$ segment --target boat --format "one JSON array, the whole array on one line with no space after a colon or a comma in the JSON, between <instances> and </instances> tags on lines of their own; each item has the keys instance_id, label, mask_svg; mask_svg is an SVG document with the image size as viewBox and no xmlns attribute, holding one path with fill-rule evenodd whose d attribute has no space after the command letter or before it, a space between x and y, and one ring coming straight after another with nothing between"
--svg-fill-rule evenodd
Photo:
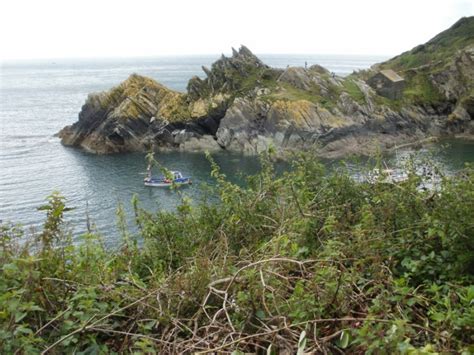
<instances>
[{"instance_id":1,"label":"boat","mask_svg":"<svg viewBox=\"0 0 474 355\"><path fill-rule=\"evenodd\" d=\"M192 184L190 177L185 177L178 171L170 171L172 179L164 176L156 178L152 177L151 173L151 169L148 169L147 175L144 180L144 185L152 187L168 187L175 186L188 185Z\"/></svg>"},{"instance_id":2,"label":"boat","mask_svg":"<svg viewBox=\"0 0 474 355\"><path fill-rule=\"evenodd\" d=\"M372 184L379 183L394 184L402 182L408 180L408 175L405 171L397 169L390 169L388 168L384 169L380 169L374 168L367 178L367 181Z\"/></svg>"}]
</instances>

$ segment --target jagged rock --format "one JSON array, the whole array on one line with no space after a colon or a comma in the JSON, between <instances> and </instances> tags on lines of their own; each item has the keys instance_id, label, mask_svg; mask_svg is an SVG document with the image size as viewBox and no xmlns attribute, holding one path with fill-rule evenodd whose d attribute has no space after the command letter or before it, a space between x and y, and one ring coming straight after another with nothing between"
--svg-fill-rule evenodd
<instances>
[{"instance_id":1,"label":"jagged rock","mask_svg":"<svg viewBox=\"0 0 474 355\"><path fill-rule=\"evenodd\" d=\"M258 100L253 101L248 99L236 99L225 115L216 134L218 143L225 149L247 153L253 152L257 153L262 146L267 146L271 143L277 150L294 149L304 149L315 143L319 136L336 127L342 127L352 122L341 117L336 117L327 110L312 103L304 100L291 102L279 100L271 104L264 103Z\"/></svg>"},{"instance_id":2,"label":"jagged rock","mask_svg":"<svg viewBox=\"0 0 474 355\"><path fill-rule=\"evenodd\" d=\"M250 139L254 132L257 128L254 124L254 118L258 115L260 111L259 107L255 107L249 100L238 98L234 100L233 105L227 110L226 114L222 120L216 134L218 144L225 149L240 151L247 150L247 146L250 144Z\"/></svg>"},{"instance_id":3,"label":"jagged rock","mask_svg":"<svg viewBox=\"0 0 474 355\"><path fill-rule=\"evenodd\" d=\"M168 89L151 79L133 74L123 83L107 92L89 95L79 115L79 122L58 132L64 144L78 146L95 153L112 153L130 151L144 150L147 143L146 135L154 134L158 125L162 128L172 121L188 119L189 114L184 95Z\"/></svg>"},{"instance_id":4,"label":"jagged rock","mask_svg":"<svg viewBox=\"0 0 474 355\"><path fill-rule=\"evenodd\" d=\"M303 90L310 90L313 86L314 83L312 79L307 70L301 67L291 67L286 69L283 73L278 79L279 82L285 82Z\"/></svg>"},{"instance_id":5,"label":"jagged rock","mask_svg":"<svg viewBox=\"0 0 474 355\"><path fill-rule=\"evenodd\" d=\"M330 74L329 70L328 70L320 65L316 64L309 66L309 70L311 73L326 74Z\"/></svg>"},{"instance_id":6,"label":"jagged rock","mask_svg":"<svg viewBox=\"0 0 474 355\"><path fill-rule=\"evenodd\" d=\"M340 96L338 102L338 106L343 113L351 117L360 117L362 114L362 107L348 94L344 92Z\"/></svg>"},{"instance_id":7,"label":"jagged rock","mask_svg":"<svg viewBox=\"0 0 474 355\"><path fill-rule=\"evenodd\" d=\"M219 93L211 97L204 98L200 98L190 103L190 110L192 118L200 118L208 116L223 116L227 107L230 96L226 94Z\"/></svg>"},{"instance_id":8,"label":"jagged rock","mask_svg":"<svg viewBox=\"0 0 474 355\"><path fill-rule=\"evenodd\" d=\"M472 121L473 120L474 122L474 92L472 95L468 96L461 101L461 103L466 111L469 115Z\"/></svg>"},{"instance_id":9,"label":"jagged rock","mask_svg":"<svg viewBox=\"0 0 474 355\"><path fill-rule=\"evenodd\" d=\"M444 70L435 72L431 76L432 83L442 94L448 100L453 101L458 100L473 90L474 90L474 46L460 51L454 57L446 66Z\"/></svg>"},{"instance_id":10,"label":"jagged rock","mask_svg":"<svg viewBox=\"0 0 474 355\"><path fill-rule=\"evenodd\" d=\"M208 135L204 135L199 137L192 137L186 140L179 145L179 149L185 151L189 152L202 151L207 151L211 152L220 151L221 149L214 136Z\"/></svg>"},{"instance_id":11,"label":"jagged rock","mask_svg":"<svg viewBox=\"0 0 474 355\"><path fill-rule=\"evenodd\" d=\"M233 49L232 57L227 57L223 56L218 60L212 64L211 69L203 67L206 77L204 80L193 78L188 85L188 94L194 99L207 97L209 94L213 95L219 92L224 93L232 93L238 91L242 88L242 83L245 78L255 75L257 71L261 70L270 69L244 45L237 51Z\"/></svg>"},{"instance_id":12,"label":"jagged rock","mask_svg":"<svg viewBox=\"0 0 474 355\"><path fill-rule=\"evenodd\" d=\"M192 101L199 99L201 96L204 97L208 95L208 90L207 92L208 87L204 81L200 78L196 76L193 76L189 81L187 85L187 89L188 95L189 100Z\"/></svg>"},{"instance_id":13,"label":"jagged rock","mask_svg":"<svg viewBox=\"0 0 474 355\"><path fill-rule=\"evenodd\" d=\"M176 145L180 145L191 139L196 137L196 135L195 133L191 131L187 131L186 129L182 129L180 130L178 129L171 132L171 134L174 138L174 142Z\"/></svg>"},{"instance_id":14,"label":"jagged rock","mask_svg":"<svg viewBox=\"0 0 474 355\"><path fill-rule=\"evenodd\" d=\"M327 94L330 86L341 86L340 78L330 74L329 71L318 65L314 65L307 69L300 67L288 67L279 77L277 81L287 83L299 89L308 91L313 90L319 91L323 95Z\"/></svg>"}]
</instances>

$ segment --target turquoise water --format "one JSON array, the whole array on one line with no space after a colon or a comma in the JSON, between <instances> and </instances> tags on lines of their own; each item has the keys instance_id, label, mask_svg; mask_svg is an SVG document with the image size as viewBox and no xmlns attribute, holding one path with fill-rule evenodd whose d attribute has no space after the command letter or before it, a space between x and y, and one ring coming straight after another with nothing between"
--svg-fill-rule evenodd
<instances>
[{"instance_id":1,"label":"turquoise water","mask_svg":"<svg viewBox=\"0 0 474 355\"><path fill-rule=\"evenodd\" d=\"M117 235L115 210L119 201L124 203L130 217L130 198L137 193L143 207L150 209L173 209L179 201L177 194L167 190L145 187L143 183L143 173L146 166L144 154L131 154L104 156L92 155L79 150L63 147L53 135L63 127L76 121L78 113L88 93L104 90L118 84L134 72L152 77L176 90L184 91L189 78L195 75L202 75L201 65L209 65L220 56L204 56L101 60L55 60L32 62L2 63L0 71L0 220L18 222L29 228L38 228L44 219L44 213L36 210L55 189L67 198L67 204L76 208L67 215L68 224L76 236L86 230L87 213L98 230L108 237L107 243L113 243ZM320 64L341 75L345 75L355 70L365 68L386 58L353 56L302 56L266 55L261 58L269 65L280 67L288 65ZM193 178L194 184L184 190L191 198L198 199L200 195L199 183L213 183L209 176L210 167L203 154L175 153L157 155L158 160L169 169L179 170ZM466 161L474 162L474 143L456 141L448 148L435 152L436 158L450 171L456 170ZM258 170L258 161L253 158L221 153L214 157L229 177L237 180L239 173L251 173Z\"/></svg>"}]
</instances>

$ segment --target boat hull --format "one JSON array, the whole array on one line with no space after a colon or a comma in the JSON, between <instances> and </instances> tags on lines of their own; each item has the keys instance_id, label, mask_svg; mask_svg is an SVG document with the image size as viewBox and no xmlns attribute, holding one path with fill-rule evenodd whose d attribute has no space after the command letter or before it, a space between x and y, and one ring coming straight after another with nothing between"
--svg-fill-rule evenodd
<instances>
[{"instance_id":1,"label":"boat hull","mask_svg":"<svg viewBox=\"0 0 474 355\"><path fill-rule=\"evenodd\" d=\"M186 179L182 181L167 182L161 181L145 181L144 184L145 186L154 187L165 187L178 186L189 185L191 184L191 180L190 179Z\"/></svg>"}]
</instances>

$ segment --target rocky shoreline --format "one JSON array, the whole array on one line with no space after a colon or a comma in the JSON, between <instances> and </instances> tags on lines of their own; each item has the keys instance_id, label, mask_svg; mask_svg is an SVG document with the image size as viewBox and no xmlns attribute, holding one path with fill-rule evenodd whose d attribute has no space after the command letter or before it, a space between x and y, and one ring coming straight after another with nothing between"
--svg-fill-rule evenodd
<instances>
[{"instance_id":1,"label":"rocky shoreline","mask_svg":"<svg viewBox=\"0 0 474 355\"><path fill-rule=\"evenodd\" d=\"M134 74L118 86L108 91L89 95L80 113L78 122L61 130L58 134L63 144L82 148L90 152L101 154L139 151L179 149L184 151L225 150L247 154L257 154L271 147L281 154L297 150L316 149L318 155L331 158L354 154L369 154L390 149L401 144L417 142L431 136L436 137L461 135L474 137L474 39L474 17L463 19L425 44L368 70L355 73L347 77L340 77L317 65L308 68L294 67L279 69L268 67L244 45L230 57L223 56L209 68L203 67L206 78L193 77L188 84L186 93L173 91L151 79ZM370 79L382 69L396 71L407 81L401 98L392 99L379 95L379 90L369 85ZM445 39L458 35L458 48L446 48Z\"/></svg>"}]
</instances>

